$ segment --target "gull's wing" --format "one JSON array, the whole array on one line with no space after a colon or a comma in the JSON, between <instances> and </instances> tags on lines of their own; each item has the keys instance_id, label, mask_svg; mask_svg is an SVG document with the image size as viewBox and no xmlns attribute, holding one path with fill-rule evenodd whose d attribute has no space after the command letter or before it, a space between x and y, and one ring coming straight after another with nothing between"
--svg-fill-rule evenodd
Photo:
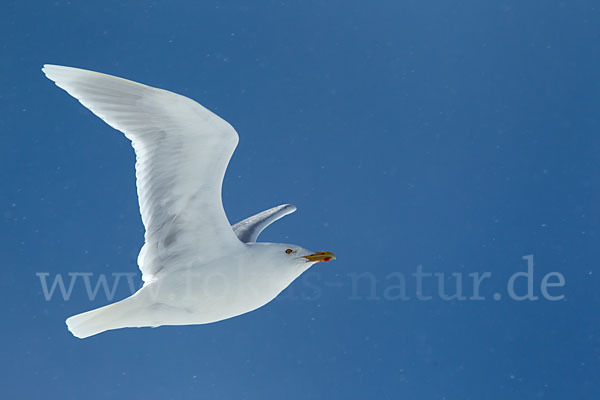
<instances>
[{"instance_id":1,"label":"gull's wing","mask_svg":"<svg viewBox=\"0 0 600 400\"><path fill-rule=\"evenodd\" d=\"M296 211L296 207L289 204L285 204L271 208L237 223L231 227L239 239L240 240L245 243L251 242L255 242L262 231L271 224L284 216Z\"/></svg>"},{"instance_id":2,"label":"gull's wing","mask_svg":"<svg viewBox=\"0 0 600 400\"><path fill-rule=\"evenodd\" d=\"M191 99L171 92L96 72L62 66L44 65L43 73L112 127L121 131L131 140L136 154L137 189L142 220L146 228L145 243L138 260L144 281L148 282L163 268L174 268L194 262L216 258L242 245L232 230L222 206L221 187L226 168L238 141L238 135L231 125Z\"/></svg>"}]
</instances>

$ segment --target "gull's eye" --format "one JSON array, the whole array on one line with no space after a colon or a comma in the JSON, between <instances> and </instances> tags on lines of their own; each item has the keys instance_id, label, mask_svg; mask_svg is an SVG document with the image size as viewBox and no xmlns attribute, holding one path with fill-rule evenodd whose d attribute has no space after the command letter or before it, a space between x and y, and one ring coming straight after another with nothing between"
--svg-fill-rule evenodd
<instances>
[{"instance_id":1,"label":"gull's eye","mask_svg":"<svg viewBox=\"0 0 600 400\"><path fill-rule=\"evenodd\" d=\"M287 254L291 254L293 251L293 250L289 248L285 250L286 255Z\"/></svg>"}]
</instances>

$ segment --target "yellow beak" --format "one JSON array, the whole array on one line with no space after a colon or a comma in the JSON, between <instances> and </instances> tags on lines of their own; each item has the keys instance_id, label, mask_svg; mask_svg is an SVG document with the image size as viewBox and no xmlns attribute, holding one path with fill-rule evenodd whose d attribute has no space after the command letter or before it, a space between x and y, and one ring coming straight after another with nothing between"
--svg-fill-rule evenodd
<instances>
[{"instance_id":1,"label":"yellow beak","mask_svg":"<svg viewBox=\"0 0 600 400\"><path fill-rule=\"evenodd\" d=\"M336 259L335 255L332 252L326 251L322 252L317 252L310 255L304 256L303 257L307 259L310 262L327 262Z\"/></svg>"}]
</instances>

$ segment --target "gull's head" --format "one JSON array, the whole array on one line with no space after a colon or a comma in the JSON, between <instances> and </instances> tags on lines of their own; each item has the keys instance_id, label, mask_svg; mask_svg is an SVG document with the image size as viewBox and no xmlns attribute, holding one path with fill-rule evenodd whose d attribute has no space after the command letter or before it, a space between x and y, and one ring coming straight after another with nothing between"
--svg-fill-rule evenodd
<instances>
[{"instance_id":1,"label":"gull's head","mask_svg":"<svg viewBox=\"0 0 600 400\"><path fill-rule=\"evenodd\" d=\"M328 262L336 259L335 255L331 252L327 251L323 251L313 252L296 245L273 243L253 243L252 245L259 247L261 250L262 255L267 257L271 263L285 267L291 267L295 270L299 269L304 270L317 263Z\"/></svg>"}]
</instances>

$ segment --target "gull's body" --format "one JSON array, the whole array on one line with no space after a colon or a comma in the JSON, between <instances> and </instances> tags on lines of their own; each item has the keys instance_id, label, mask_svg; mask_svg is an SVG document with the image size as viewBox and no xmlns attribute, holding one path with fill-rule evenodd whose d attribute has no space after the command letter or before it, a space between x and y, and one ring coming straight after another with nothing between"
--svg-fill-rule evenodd
<instances>
[{"instance_id":1,"label":"gull's body","mask_svg":"<svg viewBox=\"0 0 600 400\"><path fill-rule=\"evenodd\" d=\"M119 302L69 318L67 324L73 335L83 338L108 330L129 327L199 324L214 322L249 312L269 302L314 263L335 258L330 252L312 253L298 246L256 242L257 237L267 225L296 210L294 206L284 205L272 208L231 226L226 217L221 200L221 186L227 165L238 141L237 133L229 124L191 99L166 91L108 75L74 68L47 65L42 69L47 76L111 126L123 132L131 141L136 153L136 176L141 215L146 230L145 243L138 258L144 286L132 296Z\"/></svg>"}]
</instances>

